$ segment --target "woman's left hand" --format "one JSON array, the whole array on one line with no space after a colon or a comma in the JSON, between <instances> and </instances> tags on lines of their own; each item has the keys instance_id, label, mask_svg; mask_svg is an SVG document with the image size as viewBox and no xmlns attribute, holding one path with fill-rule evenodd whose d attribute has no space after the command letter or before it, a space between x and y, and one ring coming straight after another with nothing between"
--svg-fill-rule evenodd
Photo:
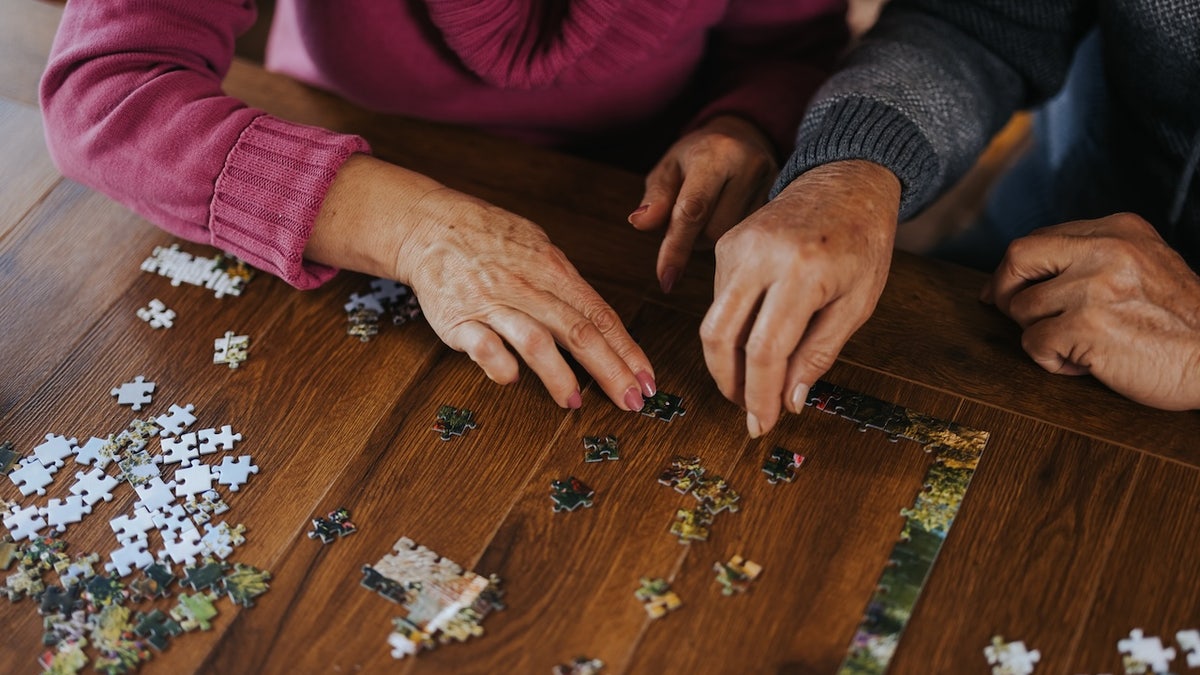
<instances>
[{"instance_id":1,"label":"woman's left hand","mask_svg":"<svg viewBox=\"0 0 1200 675\"><path fill-rule=\"evenodd\" d=\"M709 245L765 203L769 189L779 169L771 142L753 123L732 115L715 117L674 144L647 176L645 193L641 204L629 217L629 222L639 230L666 229L657 264L657 275L664 293L669 293L682 274L693 248L702 234Z\"/></svg>"}]
</instances>

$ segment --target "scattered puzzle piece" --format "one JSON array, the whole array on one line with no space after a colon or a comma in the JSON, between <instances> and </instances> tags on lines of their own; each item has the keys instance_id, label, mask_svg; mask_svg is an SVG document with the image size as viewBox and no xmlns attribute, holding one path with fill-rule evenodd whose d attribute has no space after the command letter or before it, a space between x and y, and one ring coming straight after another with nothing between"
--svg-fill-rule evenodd
<instances>
[{"instance_id":1,"label":"scattered puzzle piece","mask_svg":"<svg viewBox=\"0 0 1200 675\"><path fill-rule=\"evenodd\" d=\"M20 453L15 450L14 445L7 441L0 444L0 473L7 475L12 468L18 463L21 458Z\"/></svg>"},{"instance_id":2,"label":"scattered puzzle piece","mask_svg":"<svg viewBox=\"0 0 1200 675\"><path fill-rule=\"evenodd\" d=\"M581 506L588 508L593 506L594 491L581 481L571 475L565 480L553 480L551 498L554 503L553 508L554 512L567 511L572 511Z\"/></svg>"},{"instance_id":3,"label":"scattered puzzle piece","mask_svg":"<svg viewBox=\"0 0 1200 675\"><path fill-rule=\"evenodd\" d=\"M223 560L232 554L233 550L245 542L244 534L245 530L244 525L231 526L223 522L213 526L209 526L200 541L202 554L209 558L215 557Z\"/></svg>"},{"instance_id":4,"label":"scattered puzzle piece","mask_svg":"<svg viewBox=\"0 0 1200 675\"><path fill-rule=\"evenodd\" d=\"M434 432L439 432L441 440L447 441L454 436L461 436L468 430L476 428L473 411L464 408L460 409L447 405L439 406L436 416L437 420L433 428Z\"/></svg>"},{"instance_id":5,"label":"scattered puzzle piece","mask_svg":"<svg viewBox=\"0 0 1200 675\"><path fill-rule=\"evenodd\" d=\"M589 658L585 656L577 656L569 662L565 664L556 665L552 670L553 675L596 675L601 672L605 665L601 659L595 658Z\"/></svg>"},{"instance_id":6,"label":"scattered puzzle piece","mask_svg":"<svg viewBox=\"0 0 1200 675\"><path fill-rule=\"evenodd\" d=\"M673 488L682 494L686 494L695 484L697 479L704 474L705 470L702 466L700 457L692 457L676 456L672 458L670 466L662 472L658 478L659 483Z\"/></svg>"},{"instance_id":7,"label":"scattered puzzle piece","mask_svg":"<svg viewBox=\"0 0 1200 675\"><path fill-rule=\"evenodd\" d=\"M1118 642L1118 651L1126 655L1126 670L1139 664L1143 664L1155 673L1167 673L1170 669L1170 663L1176 655L1174 648L1165 648L1160 638L1152 636L1146 637L1140 628L1131 630L1129 637Z\"/></svg>"},{"instance_id":8,"label":"scattered puzzle piece","mask_svg":"<svg viewBox=\"0 0 1200 675\"><path fill-rule=\"evenodd\" d=\"M190 528L175 532L163 531L163 542L164 548L159 551L158 560L162 562L168 559L177 564L188 565L193 565L202 553L201 536L199 532Z\"/></svg>"},{"instance_id":9,"label":"scattered puzzle piece","mask_svg":"<svg viewBox=\"0 0 1200 675\"><path fill-rule=\"evenodd\" d=\"M768 482L773 485L781 482L791 482L794 477L794 470L799 468L803 464L805 456L792 452L781 447L775 447L768 458L764 463L762 469L767 476Z\"/></svg>"},{"instance_id":10,"label":"scattered puzzle piece","mask_svg":"<svg viewBox=\"0 0 1200 675\"><path fill-rule=\"evenodd\" d=\"M592 436L584 436L583 441L585 449L585 462L598 462L606 460L619 460L619 451L618 438L614 435L609 434L602 437Z\"/></svg>"},{"instance_id":11,"label":"scattered puzzle piece","mask_svg":"<svg viewBox=\"0 0 1200 675\"><path fill-rule=\"evenodd\" d=\"M90 507L100 501L111 502L113 498L112 492L120 482L118 478L107 475L101 468L94 468L87 473L79 472L75 473L76 483L69 488L71 494L81 497L86 505Z\"/></svg>"},{"instance_id":12,"label":"scattered puzzle piece","mask_svg":"<svg viewBox=\"0 0 1200 675\"><path fill-rule=\"evenodd\" d=\"M312 519L313 530L307 534L310 539L320 539L323 544L328 544L338 538L354 533L357 527L351 520L349 511L343 507L330 512L326 518L318 518Z\"/></svg>"},{"instance_id":13,"label":"scattered puzzle piece","mask_svg":"<svg viewBox=\"0 0 1200 675\"><path fill-rule=\"evenodd\" d=\"M235 442L241 441L243 437L240 433L233 433L231 425L224 425L219 429L211 428L198 431L198 450L201 455L213 454L219 450L230 451L234 448Z\"/></svg>"},{"instance_id":14,"label":"scattered puzzle piece","mask_svg":"<svg viewBox=\"0 0 1200 675\"><path fill-rule=\"evenodd\" d=\"M155 558L148 550L149 543L143 533L141 536L124 540L121 547L112 551L109 556L110 562L105 565L106 570L121 577L131 574L133 570L147 567L155 562Z\"/></svg>"},{"instance_id":15,"label":"scattered puzzle piece","mask_svg":"<svg viewBox=\"0 0 1200 675\"><path fill-rule=\"evenodd\" d=\"M644 415L657 418L670 423L677 416L683 416L686 412L682 405L682 399L678 396L659 391L653 396L644 399L644 403L640 412Z\"/></svg>"},{"instance_id":16,"label":"scattered puzzle piece","mask_svg":"<svg viewBox=\"0 0 1200 675\"><path fill-rule=\"evenodd\" d=\"M1186 655L1187 664L1189 668L1200 668L1200 630L1193 629L1191 630L1181 630L1176 633L1176 639L1179 645Z\"/></svg>"},{"instance_id":17,"label":"scattered puzzle piece","mask_svg":"<svg viewBox=\"0 0 1200 675\"><path fill-rule=\"evenodd\" d=\"M84 516L91 513L92 507L85 502L82 496L74 495L61 499L51 499L47 506L40 509L39 513L46 518L48 525L60 533L66 531L67 525L81 522Z\"/></svg>"},{"instance_id":18,"label":"scattered puzzle piece","mask_svg":"<svg viewBox=\"0 0 1200 675\"><path fill-rule=\"evenodd\" d=\"M5 594L11 602L17 602L23 597L28 596L34 599L46 589L38 571L24 566L18 567L17 571L6 578Z\"/></svg>"},{"instance_id":19,"label":"scattered puzzle piece","mask_svg":"<svg viewBox=\"0 0 1200 675\"><path fill-rule=\"evenodd\" d=\"M245 335L238 336L231 331L227 331L222 338L217 338L214 342L214 351L213 364L227 364L231 369L235 369L248 358L249 337Z\"/></svg>"},{"instance_id":20,"label":"scattered puzzle piece","mask_svg":"<svg viewBox=\"0 0 1200 675\"><path fill-rule=\"evenodd\" d=\"M28 496L35 493L43 497L46 493L46 488L53 480L54 471L44 465L35 457L28 457L21 461L16 469L10 471L8 475L10 479L19 489L23 496Z\"/></svg>"},{"instance_id":21,"label":"scattered puzzle piece","mask_svg":"<svg viewBox=\"0 0 1200 675\"><path fill-rule=\"evenodd\" d=\"M706 509L701 506L693 510L679 509L676 513L676 519L670 527L670 532L678 537L681 544L685 544L695 541L706 541L710 533L708 527L712 521L712 514Z\"/></svg>"},{"instance_id":22,"label":"scattered puzzle piece","mask_svg":"<svg viewBox=\"0 0 1200 675\"><path fill-rule=\"evenodd\" d=\"M993 675L1031 675L1036 665L1040 660L1040 654L1038 650L1028 651L1024 643L1020 641L1006 643L1000 635L993 636L991 645L983 650L988 663L993 666L992 671Z\"/></svg>"},{"instance_id":23,"label":"scattered puzzle piece","mask_svg":"<svg viewBox=\"0 0 1200 675\"><path fill-rule=\"evenodd\" d=\"M640 586L635 592L635 597L642 602L645 610L652 619L660 618L669 612L679 608L683 604L677 594L670 590L668 582L661 578L653 579L642 577L639 581Z\"/></svg>"},{"instance_id":24,"label":"scattered puzzle piece","mask_svg":"<svg viewBox=\"0 0 1200 675\"><path fill-rule=\"evenodd\" d=\"M181 464L186 466L200 457L201 453L198 446L197 433L185 433L178 436L165 436L160 440L161 452L161 464Z\"/></svg>"},{"instance_id":25,"label":"scattered puzzle piece","mask_svg":"<svg viewBox=\"0 0 1200 675\"><path fill-rule=\"evenodd\" d=\"M196 593L192 595L180 594L176 605L170 612L170 617L179 624L184 631L190 631L198 629L207 631L211 629L211 619L215 618L218 613L214 603L214 595Z\"/></svg>"},{"instance_id":26,"label":"scattered puzzle piece","mask_svg":"<svg viewBox=\"0 0 1200 675\"><path fill-rule=\"evenodd\" d=\"M181 585L190 587L194 591L214 591L221 582L224 574L228 569L228 564L217 561L209 561L200 565L190 566L184 569L184 578L180 581Z\"/></svg>"},{"instance_id":27,"label":"scattered puzzle piece","mask_svg":"<svg viewBox=\"0 0 1200 675\"><path fill-rule=\"evenodd\" d=\"M149 613L138 613L133 629L135 634L146 639L148 643L158 651L163 651L167 646L170 638L179 634L183 631L182 626L161 610L156 609Z\"/></svg>"},{"instance_id":28,"label":"scattered puzzle piece","mask_svg":"<svg viewBox=\"0 0 1200 675\"><path fill-rule=\"evenodd\" d=\"M83 596L87 602L89 611L94 613L110 605L120 605L127 600L128 594L123 584L118 576L97 575L90 578L85 582Z\"/></svg>"},{"instance_id":29,"label":"scattered puzzle piece","mask_svg":"<svg viewBox=\"0 0 1200 675\"><path fill-rule=\"evenodd\" d=\"M66 458L74 454L77 449L77 439L53 434L46 434L44 442L34 448L32 454L43 466L48 468L52 466L56 469L63 466Z\"/></svg>"},{"instance_id":30,"label":"scattered puzzle piece","mask_svg":"<svg viewBox=\"0 0 1200 675\"><path fill-rule=\"evenodd\" d=\"M739 509L738 503L740 499L740 495L730 487L724 479L718 476L708 476L698 479L691 495L696 498L707 511L714 515L724 510L736 513Z\"/></svg>"},{"instance_id":31,"label":"scattered puzzle piece","mask_svg":"<svg viewBox=\"0 0 1200 675\"><path fill-rule=\"evenodd\" d=\"M166 307L164 302L156 298L150 301L148 307L137 309L136 315L155 329L166 328L171 328L176 317L176 312Z\"/></svg>"},{"instance_id":32,"label":"scattered puzzle piece","mask_svg":"<svg viewBox=\"0 0 1200 675\"><path fill-rule=\"evenodd\" d=\"M218 477L217 483L228 486L231 491L236 492L247 482L250 474L258 474L259 468L252 463L252 458L248 454L237 458L223 457L221 463L217 468Z\"/></svg>"},{"instance_id":33,"label":"scattered puzzle piece","mask_svg":"<svg viewBox=\"0 0 1200 675\"><path fill-rule=\"evenodd\" d=\"M162 435L178 435L187 427L195 422L196 418L193 412L195 408L193 404L187 404L182 407L172 403L167 414L156 417L154 421L159 427Z\"/></svg>"},{"instance_id":34,"label":"scattered puzzle piece","mask_svg":"<svg viewBox=\"0 0 1200 675\"><path fill-rule=\"evenodd\" d=\"M238 563L232 572L225 576L221 581L221 591L230 598L233 603L246 607L254 606L253 599L265 593L269 588L270 573L245 564Z\"/></svg>"},{"instance_id":35,"label":"scattered puzzle piece","mask_svg":"<svg viewBox=\"0 0 1200 675\"><path fill-rule=\"evenodd\" d=\"M142 569L142 576L129 584L130 598L137 602L147 599L169 597L171 584L177 580L170 566L159 563L154 563Z\"/></svg>"},{"instance_id":36,"label":"scattered puzzle piece","mask_svg":"<svg viewBox=\"0 0 1200 675\"><path fill-rule=\"evenodd\" d=\"M189 497L212 489L214 481L218 480L218 475L210 465L195 461L190 465L177 469L174 477L176 482L175 491L176 497Z\"/></svg>"},{"instance_id":37,"label":"scattered puzzle piece","mask_svg":"<svg viewBox=\"0 0 1200 675\"><path fill-rule=\"evenodd\" d=\"M3 522L15 542L34 538L37 533L47 526L47 522L36 505L31 505L23 508L14 508L4 515Z\"/></svg>"},{"instance_id":38,"label":"scattered puzzle piece","mask_svg":"<svg viewBox=\"0 0 1200 675\"><path fill-rule=\"evenodd\" d=\"M717 581L722 587L722 594L726 596L745 592L749 587L750 583L758 577L762 570L761 566L751 561L744 560L742 556L736 554L726 563L716 562L713 567L717 575Z\"/></svg>"},{"instance_id":39,"label":"scattered puzzle piece","mask_svg":"<svg viewBox=\"0 0 1200 675\"><path fill-rule=\"evenodd\" d=\"M94 468L104 470L114 457L110 454L102 451L106 443L106 439L102 439L97 437L92 437L75 451L75 460L77 464L92 465Z\"/></svg>"},{"instance_id":40,"label":"scattered puzzle piece","mask_svg":"<svg viewBox=\"0 0 1200 675\"><path fill-rule=\"evenodd\" d=\"M144 376L138 374L133 381L125 383L111 390L111 395L117 397L118 405L129 405L133 410L138 411L145 405L150 403L155 386L155 382L146 382Z\"/></svg>"}]
</instances>

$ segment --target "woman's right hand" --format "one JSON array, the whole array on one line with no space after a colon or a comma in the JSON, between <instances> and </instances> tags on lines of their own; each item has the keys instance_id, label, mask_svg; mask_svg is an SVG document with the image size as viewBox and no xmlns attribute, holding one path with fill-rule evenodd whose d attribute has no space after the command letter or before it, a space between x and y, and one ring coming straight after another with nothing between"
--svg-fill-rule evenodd
<instances>
[{"instance_id":1,"label":"woman's right hand","mask_svg":"<svg viewBox=\"0 0 1200 675\"><path fill-rule=\"evenodd\" d=\"M345 163L327 194L304 255L311 260L398 280L412 287L432 328L449 347L466 353L493 380L504 385L516 381L520 367L510 348L536 373L555 401L562 407L577 408L582 404L578 380L558 349L560 344L593 376L611 400L624 410L641 410L644 397L656 392L653 370L645 354L628 333L616 312L586 283L566 257L534 223L488 203L446 187L429 178L364 155L356 155Z\"/></svg>"}]
</instances>

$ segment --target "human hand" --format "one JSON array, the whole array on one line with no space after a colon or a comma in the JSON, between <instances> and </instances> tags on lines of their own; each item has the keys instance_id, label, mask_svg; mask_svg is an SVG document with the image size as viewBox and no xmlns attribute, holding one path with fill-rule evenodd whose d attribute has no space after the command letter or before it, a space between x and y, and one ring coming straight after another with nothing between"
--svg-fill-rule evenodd
<instances>
[{"instance_id":1,"label":"human hand","mask_svg":"<svg viewBox=\"0 0 1200 675\"><path fill-rule=\"evenodd\" d=\"M782 406L795 413L803 409L809 387L830 368L845 342L870 316L885 285L897 224L900 195L900 183L888 169L868 161L854 160L824 164L799 176L773 200L732 229L716 243L715 299L700 328L706 363L723 395L746 409L749 434L755 438L770 430L778 420Z\"/></svg>"},{"instance_id":2,"label":"human hand","mask_svg":"<svg viewBox=\"0 0 1200 675\"><path fill-rule=\"evenodd\" d=\"M595 379L608 396L623 410L640 410L646 397L657 391L651 365L613 310L581 277L565 256L534 223L483 201L445 187L424 176L367 156L355 156L343 166L327 195L306 250L306 258L394 279L412 286L430 326L449 347L466 353L492 380L504 384L516 381L520 365L505 343L536 373L559 406L578 409L582 401L578 381L556 345L562 345Z\"/></svg>"},{"instance_id":3,"label":"human hand","mask_svg":"<svg viewBox=\"0 0 1200 675\"><path fill-rule=\"evenodd\" d=\"M714 118L698 129L684 136L672 146L646 178L646 188L641 204L629 217L629 222L640 230L666 229L657 264L657 275L664 293L669 293L684 269L693 249L701 235L709 242L715 242L728 230L764 203L778 169L771 142L754 124L736 116L725 115Z\"/></svg>"},{"instance_id":4,"label":"human hand","mask_svg":"<svg viewBox=\"0 0 1200 675\"><path fill-rule=\"evenodd\" d=\"M1145 220L1134 214L1122 213L1095 220L1077 221L1044 228L1013 242L980 298L993 304L1023 327L1022 347L1040 366L1052 373L1071 375L1091 374L1113 390L1140 403L1161 409L1182 410L1200 408L1200 278Z\"/></svg>"}]
</instances>

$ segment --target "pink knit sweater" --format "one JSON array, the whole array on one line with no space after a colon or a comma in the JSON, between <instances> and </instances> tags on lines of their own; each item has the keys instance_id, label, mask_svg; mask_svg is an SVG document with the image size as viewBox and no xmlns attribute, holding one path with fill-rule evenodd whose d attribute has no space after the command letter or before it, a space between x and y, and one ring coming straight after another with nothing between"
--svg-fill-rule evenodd
<instances>
[{"instance_id":1,"label":"pink knit sweater","mask_svg":"<svg viewBox=\"0 0 1200 675\"><path fill-rule=\"evenodd\" d=\"M716 62L701 84L708 95L692 124L724 112L754 120L783 149L789 149L804 105L845 39L842 0L338 0L281 0L272 29L267 65L377 111L473 125L533 142L556 144L630 126L659 113L684 90L706 56ZM330 278L336 270L303 259L303 251L326 192L343 162L353 153L370 151L364 139L282 120L224 95L220 85L233 57L235 37L250 27L256 15L251 1L148 2L144 0L72 0L67 5L40 91L48 146L63 173L107 194L178 236L216 246L300 288L312 288Z\"/></svg>"}]
</instances>

